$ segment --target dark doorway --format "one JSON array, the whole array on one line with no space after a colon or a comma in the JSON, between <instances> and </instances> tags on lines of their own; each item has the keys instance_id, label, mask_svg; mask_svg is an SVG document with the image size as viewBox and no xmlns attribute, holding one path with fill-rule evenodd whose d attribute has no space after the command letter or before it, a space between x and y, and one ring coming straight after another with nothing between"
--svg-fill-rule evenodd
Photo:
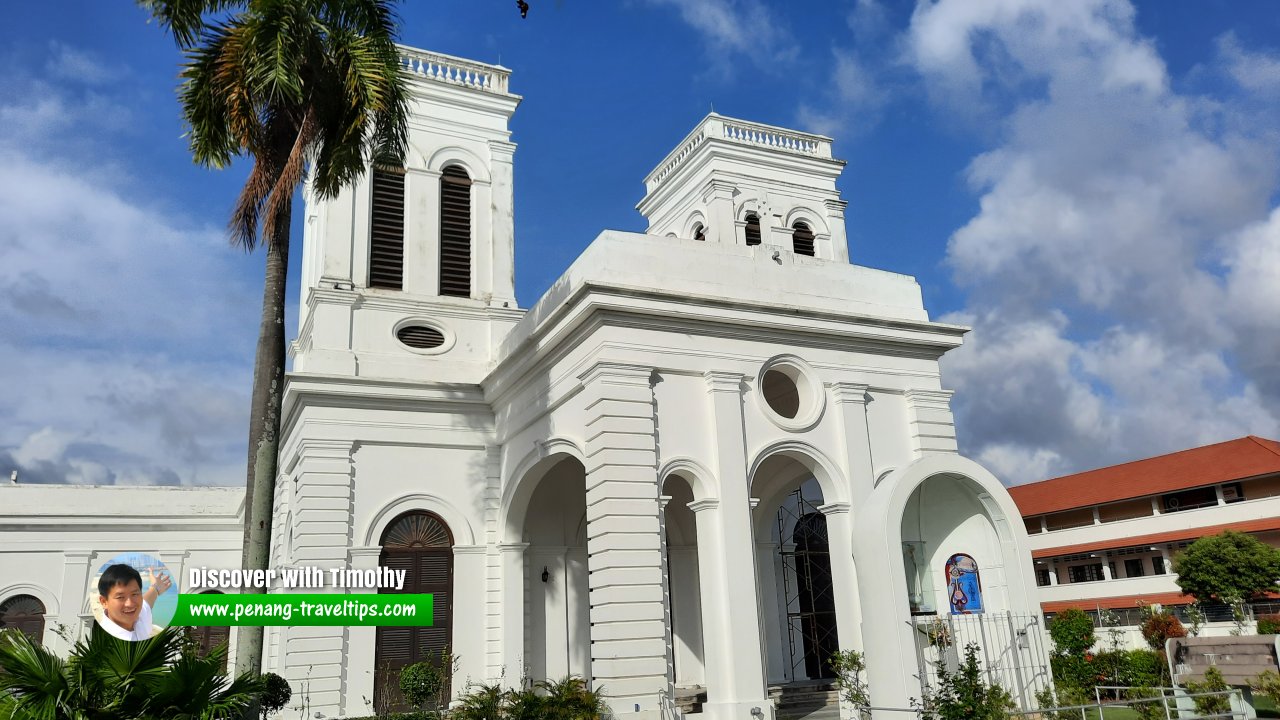
<instances>
[{"instance_id":1,"label":"dark doorway","mask_svg":"<svg viewBox=\"0 0 1280 720\"><path fill-rule=\"evenodd\" d=\"M401 591L380 589L379 593L432 593L434 597L434 624L430 627L377 627L376 632L374 706L377 713L412 710L399 691L400 670L406 666L424 661L434 664L446 673L445 693L450 685L448 664L446 658L449 649L452 611L453 540L446 523L434 513L414 510L395 519L383 535L380 563L384 568L406 571L404 587Z\"/></svg>"},{"instance_id":2,"label":"dark doorway","mask_svg":"<svg viewBox=\"0 0 1280 720\"><path fill-rule=\"evenodd\" d=\"M830 556L825 515L798 489L780 506L778 518L780 536L791 540L781 545L784 591L787 610L787 636L792 678L801 670L810 680L835 679L828 660L839 650Z\"/></svg>"}]
</instances>

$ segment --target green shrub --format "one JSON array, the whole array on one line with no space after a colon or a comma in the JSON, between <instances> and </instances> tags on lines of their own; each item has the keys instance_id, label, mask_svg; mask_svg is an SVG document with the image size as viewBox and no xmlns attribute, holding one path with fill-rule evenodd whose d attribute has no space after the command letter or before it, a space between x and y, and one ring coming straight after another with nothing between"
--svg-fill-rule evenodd
<instances>
[{"instance_id":1,"label":"green shrub","mask_svg":"<svg viewBox=\"0 0 1280 720\"><path fill-rule=\"evenodd\" d=\"M1124 654L1124 668L1121 674L1121 685L1143 688L1161 687L1165 685L1165 679L1167 674L1164 656L1159 652L1148 650L1132 650Z\"/></svg>"},{"instance_id":2,"label":"green shrub","mask_svg":"<svg viewBox=\"0 0 1280 720\"><path fill-rule=\"evenodd\" d=\"M401 670L399 682L400 689L404 697L411 705L423 710L427 704L437 701L444 680L444 676L440 669L428 662L419 662L406 666Z\"/></svg>"},{"instance_id":3,"label":"green shrub","mask_svg":"<svg viewBox=\"0 0 1280 720\"><path fill-rule=\"evenodd\" d=\"M1093 698L1077 687L1068 685L1057 685L1053 687L1044 687L1036 696L1038 708L1067 707L1087 704L1092 702ZM1061 710L1042 713L1042 720L1079 720L1080 716L1079 710Z\"/></svg>"},{"instance_id":4,"label":"green shrub","mask_svg":"<svg viewBox=\"0 0 1280 720\"><path fill-rule=\"evenodd\" d=\"M1162 692L1147 686L1134 686L1127 689L1124 699L1132 703L1131 707L1139 720L1160 720L1167 717L1165 709L1165 703ZM1149 702L1136 702L1143 700L1152 700L1157 699L1159 701Z\"/></svg>"},{"instance_id":5,"label":"green shrub","mask_svg":"<svg viewBox=\"0 0 1280 720\"><path fill-rule=\"evenodd\" d=\"M1268 698L1274 704L1280 705L1280 676L1274 671L1268 670L1249 680L1249 686L1255 694Z\"/></svg>"},{"instance_id":6,"label":"green shrub","mask_svg":"<svg viewBox=\"0 0 1280 720\"><path fill-rule=\"evenodd\" d=\"M450 712L452 720L498 720L502 717L504 693L501 687L496 685L477 685L473 691L470 686L467 693L459 700L459 705Z\"/></svg>"},{"instance_id":7,"label":"green shrub","mask_svg":"<svg viewBox=\"0 0 1280 720\"><path fill-rule=\"evenodd\" d=\"M925 702L930 716L939 720L1007 720L1008 712L1015 708L1011 694L997 684L987 685L982 678L982 672L977 659L978 645L971 643L965 647L963 661L954 675L948 672L943 664L938 665L938 687Z\"/></svg>"},{"instance_id":8,"label":"green shrub","mask_svg":"<svg viewBox=\"0 0 1280 720\"><path fill-rule=\"evenodd\" d=\"M1098 683L1100 671L1100 666L1095 663L1095 657L1089 654L1081 655L1068 655L1056 652L1051 658L1052 677L1059 688L1066 686L1091 692Z\"/></svg>"},{"instance_id":9,"label":"green shrub","mask_svg":"<svg viewBox=\"0 0 1280 720\"><path fill-rule=\"evenodd\" d=\"M1221 692L1229 689L1222 674L1217 667L1210 666L1206 671L1204 681L1199 683L1193 682L1186 683L1187 690L1192 694L1210 692ZM1231 711L1229 696L1225 695L1201 697L1192 698L1197 712L1203 715L1225 714Z\"/></svg>"},{"instance_id":10,"label":"green shrub","mask_svg":"<svg viewBox=\"0 0 1280 720\"><path fill-rule=\"evenodd\" d=\"M869 688L863 674L866 668L864 656L859 652L851 650L845 650L834 653L828 662L836 677L836 683L841 699L848 704L855 706L870 706Z\"/></svg>"},{"instance_id":11,"label":"green shrub","mask_svg":"<svg viewBox=\"0 0 1280 720\"><path fill-rule=\"evenodd\" d=\"M1280 634L1280 614L1258 615L1257 622L1257 634L1261 635Z\"/></svg>"},{"instance_id":12,"label":"green shrub","mask_svg":"<svg viewBox=\"0 0 1280 720\"><path fill-rule=\"evenodd\" d=\"M1093 620L1082 610L1071 608L1057 614L1049 624L1050 635L1058 652L1067 655L1081 656L1088 652L1096 642Z\"/></svg>"},{"instance_id":13,"label":"green shrub","mask_svg":"<svg viewBox=\"0 0 1280 720\"><path fill-rule=\"evenodd\" d=\"M265 689L259 697L260 715L264 720L273 714L282 710L292 697L292 690L286 679L274 673L268 672L262 675L262 679L265 684Z\"/></svg>"}]
</instances>

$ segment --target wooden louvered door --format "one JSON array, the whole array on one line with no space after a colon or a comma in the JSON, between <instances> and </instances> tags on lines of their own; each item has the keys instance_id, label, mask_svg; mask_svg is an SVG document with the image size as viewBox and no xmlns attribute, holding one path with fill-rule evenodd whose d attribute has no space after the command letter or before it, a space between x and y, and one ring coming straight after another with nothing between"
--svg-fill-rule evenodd
<instances>
[{"instance_id":1,"label":"wooden louvered door","mask_svg":"<svg viewBox=\"0 0 1280 720\"><path fill-rule=\"evenodd\" d=\"M370 238L369 286L400 290L403 283L404 238L405 176L402 171L375 169L372 174L372 202Z\"/></svg>"},{"instance_id":2,"label":"wooden louvered door","mask_svg":"<svg viewBox=\"0 0 1280 720\"><path fill-rule=\"evenodd\" d=\"M12 629L23 633L36 643L42 643L46 611L44 605L35 597L28 595L15 595L0 602L0 631Z\"/></svg>"},{"instance_id":3,"label":"wooden louvered door","mask_svg":"<svg viewBox=\"0 0 1280 720\"><path fill-rule=\"evenodd\" d=\"M471 257L472 237L471 214L471 180L466 171L457 166L449 166L443 169L441 179L440 279L440 296L471 297Z\"/></svg>"},{"instance_id":4,"label":"wooden louvered door","mask_svg":"<svg viewBox=\"0 0 1280 720\"><path fill-rule=\"evenodd\" d=\"M378 713L412 710L399 691L399 672L405 666L424 661L440 666L443 653L450 648L452 609L452 540L447 528L437 516L427 513L410 513L402 516L392 523L384 537L380 564L388 569L406 571L405 585L402 591L380 590L383 594L410 593L430 593L434 595L433 625L429 627L378 627L376 633L374 707Z\"/></svg>"}]
</instances>

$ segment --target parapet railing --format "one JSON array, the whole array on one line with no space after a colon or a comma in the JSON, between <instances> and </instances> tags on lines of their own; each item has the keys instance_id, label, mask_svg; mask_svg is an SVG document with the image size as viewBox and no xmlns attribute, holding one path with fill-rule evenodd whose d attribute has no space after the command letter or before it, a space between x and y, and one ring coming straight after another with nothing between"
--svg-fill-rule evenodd
<instances>
[{"instance_id":1,"label":"parapet railing","mask_svg":"<svg viewBox=\"0 0 1280 720\"><path fill-rule=\"evenodd\" d=\"M510 70L499 66L489 65L447 55L400 46L401 63L406 72L414 76L500 94L507 94L510 74Z\"/></svg>"},{"instance_id":2,"label":"parapet railing","mask_svg":"<svg viewBox=\"0 0 1280 720\"><path fill-rule=\"evenodd\" d=\"M831 139L827 137L730 118L711 113L645 178L646 190L651 191L660 185L680 167L699 146L710 140L716 140L777 150L785 153L820 158L831 158Z\"/></svg>"}]
</instances>

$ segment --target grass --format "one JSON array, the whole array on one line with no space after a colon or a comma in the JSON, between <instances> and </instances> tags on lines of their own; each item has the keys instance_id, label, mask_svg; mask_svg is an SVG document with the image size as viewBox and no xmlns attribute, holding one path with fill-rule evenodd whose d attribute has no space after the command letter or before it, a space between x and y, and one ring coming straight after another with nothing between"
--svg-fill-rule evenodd
<instances>
[{"instance_id":1,"label":"grass","mask_svg":"<svg viewBox=\"0 0 1280 720\"><path fill-rule=\"evenodd\" d=\"M1103 707L1100 715L1098 709L1089 709L1086 714L1087 720L1138 720L1138 715L1133 709L1126 707ZM1280 718L1280 709L1272 701L1265 697L1255 696L1254 700L1258 718Z\"/></svg>"}]
</instances>

